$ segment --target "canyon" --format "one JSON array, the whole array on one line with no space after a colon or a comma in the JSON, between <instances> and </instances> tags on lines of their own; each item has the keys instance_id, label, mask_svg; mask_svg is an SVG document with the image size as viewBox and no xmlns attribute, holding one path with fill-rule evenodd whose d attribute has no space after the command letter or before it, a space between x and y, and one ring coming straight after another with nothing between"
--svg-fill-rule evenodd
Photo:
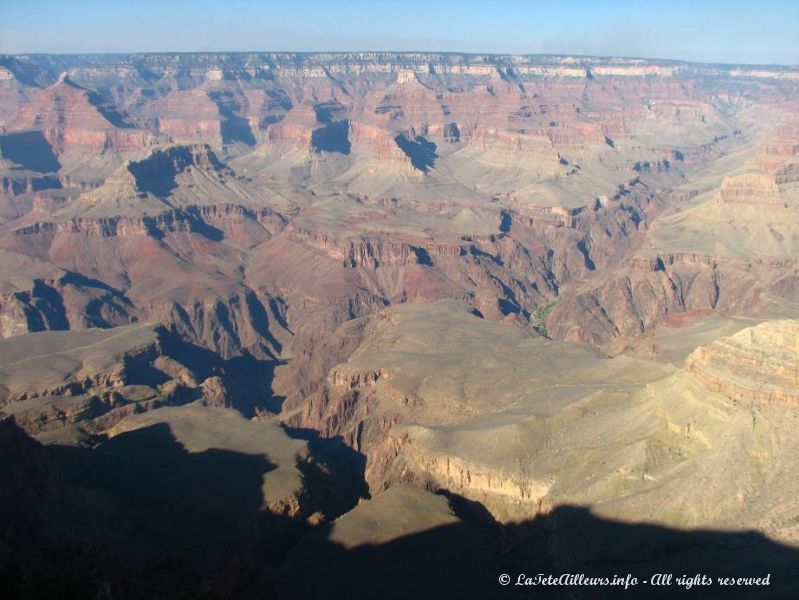
<instances>
[{"instance_id":1,"label":"canyon","mask_svg":"<svg viewBox=\"0 0 799 600\"><path fill-rule=\"evenodd\" d=\"M91 597L202 597L409 597L404 560L432 596L501 595L495 577L512 569L601 572L600 564L623 564L631 572L685 568L695 561L718 574L773 572L772 597L792 597L799 589L793 565L799 544L796 453L799 384L799 69L594 57L354 52L350 53L230 53L0 56L0 502L0 579L21 597L35 597L49 581ZM562 589L557 597L600 597Z\"/></svg>"}]
</instances>

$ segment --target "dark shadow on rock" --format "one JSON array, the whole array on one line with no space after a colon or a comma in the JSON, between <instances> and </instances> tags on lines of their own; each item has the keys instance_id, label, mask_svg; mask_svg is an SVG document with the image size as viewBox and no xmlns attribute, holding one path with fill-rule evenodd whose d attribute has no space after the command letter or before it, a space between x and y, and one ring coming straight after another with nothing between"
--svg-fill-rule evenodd
<instances>
[{"instance_id":1,"label":"dark shadow on rock","mask_svg":"<svg viewBox=\"0 0 799 600\"><path fill-rule=\"evenodd\" d=\"M421 247L415 246L411 246L411 249L414 253L416 257L418 264L426 266L433 266L433 262L429 253L426 249Z\"/></svg>"},{"instance_id":2,"label":"dark shadow on rock","mask_svg":"<svg viewBox=\"0 0 799 600\"><path fill-rule=\"evenodd\" d=\"M317 430L302 428L295 428L284 426L284 430L292 438L306 441L312 456L317 459L317 463L300 465L309 486L309 493L316 495L313 504L319 506L324 506L327 519L334 518L356 506L360 499L370 497L365 479L366 457L346 444L340 436L328 438L322 437Z\"/></svg>"},{"instance_id":3,"label":"dark shadow on rock","mask_svg":"<svg viewBox=\"0 0 799 600\"><path fill-rule=\"evenodd\" d=\"M583 256L585 267L590 271L596 270L596 266L590 255L590 251L584 239L578 242L578 249Z\"/></svg>"},{"instance_id":4,"label":"dark shadow on rock","mask_svg":"<svg viewBox=\"0 0 799 600\"><path fill-rule=\"evenodd\" d=\"M108 498L114 506L136 516L160 545L191 548L196 545L220 544L250 532L261 512L263 476L275 467L262 456L243 454L226 450L211 449L198 453L189 453L173 436L167 424L161 423L120 434L91 449L56 446L49 446L48 450L70 484L83 489L96 490Z\"/></svg>"},{"instance_id":5,"label":"dark shadow on rock","mask_svg":"<svg viewBox=\"0 0 799 600\"><path fill-rule=\"evenodd\" d=\"M189 219L189 225L192 232L202 235L208 239L215 242L220 242L224 240L224 232L218 228L213 226L208 223L201 217L201 213L197 207L190 207L186 212Z\"/></svg>"},{"instance_id":6,"label":"dark shadow on rock","mask_svg":"<svg viewBox=\"0 0 799 600\"><path fill-rule=\"evenodd\" d=\"M229 91L218 91L216 92L211 92L207 95L217 106L219 113L222 118L220 125L222 140L223 144L229 144L237 142L241 142L250 147L256 145L256 140L253 134L248 120L238 115L242 108L233 93Z\"/></svg>"},{"instance_id":7,"label":"dark shadow on rock","mask_svg":"<svg viewBox=\"0 0 799 600\"><path fill-rule=\"evenodd\" d=\"M0 135L0 155L27 170L43 173L59 171L61 166L50 144L41 131L30 131L26 132Z\"/></svg>"},{"instance_id":8,"label":"dark shadow on rock","mask_svg":"<svg viewBox=\"0 0 799 600\"><path fill-rule=\"evenodd\" d=\"M527 564L533 564L540 551L541 535L533 531L532 544L528 539L532 525L542 525L546 532L546 542L553 572L583 573L587 576L602 577L629 573L639 579L639 586L626 592L617 588L584 588L573 597L590 598L617 597L664 598L681 598L686 596L686 590L673 583L668 588L641 583L659 573L672 573L675 578L684 575L706 574L716 582L719 577L762 577L771 574L771 584L767 587L726 587L717 585L691 587L690 597L712 598L727 597L767 598L796 598L799 593L799 549L781 544L756 531L724 532L709 530L678 530L656 525L625 523L598 517L587 508L564 505L541 519L505 528L515 541L502 568L509 572L531 572ZM565 589L561 597L569 595Z\"/></svg>"},{"instance_id":9,"label":"dark shadow on rock","mask_svg":"<svg viewBox=\"0 0 799 600\"><path fill-rule=\"evenodd\" d=\"M108 292L114 296L125 300L126 303L131 304L121 291L98 279L89 277L77 272L67 271L65 275L60 279L60 283L72 285L76 287L97 288Z\"/></svg>"},{"instance_id":10,"label":"dark shadow on rock","mask_svg":"<svg viewBox=\"0 0 799 600\"><path fill-rule=\"evenodd\" d=\"M82 318L87 326L105 328L130 322L129 312L132 308L132 303L120 292L98 280L89 278L70 271L58 280L58 287L53 286L41 279L34 280L31 292L16 292L16 296L24 305L25 317L30 331L67 330L71 328L62 294L68 294L70 287L82 292L90 292L93 296L86 304L83 311Z\"/></svg>"},{"instance_id":11,"label":"dark shadow on rock","mask_svg":"<svg viewBox=\"0 0 799 600\"><path fill-rule=\"evenodd\" d=\"M599 599L614 598L799 598L799 549L775 542L756 531L677 530L662 526L619 522L597 516L585 507L562 505L543 517L510 524L499 524L481 504L442 490L459 521L391 539L384 543L346 547L330 539L334 524L315 526L301 519L262 511L262 477L275 467L262 456L215 449L189 454L164 423L120 434L93 447L42 446L28 437L9 418L0 422L0 533L0 585L5 597L22 598L58 597L123 599L160 598L406 599L491 598ZM362 459L335 439L323 440L314 431L286 429L292 435L306 440L327 465L330 457L350 457L358 468L347 471L346 462L316 472L304 471L308 494L328 494L331 505L321 504L331 518L356 505L363 490ZM558 576L565 573L593 578L636 577L636 586L516 586L519 577ZM425 503L400 515L385 515L385 524L399 532L415 529L414 510L425 510ZM770 579L769 587L724 587L717 583L719 577L766 577ZM369 540L380 523L370 519L348 524L350 532ZM712 578L715 585L684 588L676 578L700 574ZM673 574L671 586L655 586L647 583L658 573ZM500 574L508 574L510 585L499 584ZM53 501L62 507L53 512Z\"/></svg>"},{"instance_id":12,"label":"dark shadow on rock","mask_svg":"<svg viewBox=\"0 0 799 600\"><path fill-rule=\"evenodd\" d=\"M6 68L13 73L15 79L26 85L36 88L43 88L53 83L57 75L47 68L27 60L22 60L11 55L5 54L0 57L0 65Z\"/></svg>"},{"instance_id":13,"label":"dark shadow on rock","mask_svg":"<svg viewBox=\"0 0 799 600\"><path fill-rule=\"evenodd\" d=\"M147 192L163 198L168 197L177 186L177 175L183 173L193 166L207 167L198 162L201 158L197 157L190 146L178 145L155 151L141 161L133 161L128 164L127 168L134 178L137 190L141 192ZM206 145L201 151L210 168L219 173L223 172L229 174L233 173L219 159L213 151Z\"/></svg>"},{"instance_id":14,"label":"dark shadow on rock","mask_svg":"<svg viewBox=\"0 0 799 600\"><path fill-rule=\"evenodd\" d=\"M314 109L317 121L322 124L330 124L337 120L336 118L346 112L346 107L335 101L327 101L314 105Z\"/></svg>"},{"instance_id":15,"label":"dark shadow on rock","mask_svg":"<svg viewBox=\"0 0 799 600\"><path fill-rule=\"evenodd\" d=\"M257 534L269 537L271 529L264 529L263 476L275 468L265 457L218 449L189 453L174 437L165 423L119 434L93 448L58 446L24 448L28 454L58 470L55 489L42 491L59 499L70 496L58 514L42 510L43 503L33 506L34 526L48 530L47 541L31 544L29 535L20 535L7 541L12 544L11 553L0 547L0 583L5 597L22 598L66 597L73 598L208 598L229 597L238 574L231 572L230 557L235 556L254 564L262 564L254 554ZM270 598L263 565L260 579L249 578L249 593ZM17 481L17 487L36 486L36 472L30 473L30 481ZM5 442L0 455L9 449Z\"/></svg>"},{"instance_id":16,"label":"dark shadow on rock","mask_svg":"<svg viewBox=\"0 0 799 600\"><path fill-rule=\"evenodd\" d=\"M363 545L348 549L327 539L332 528L328 526L322 530L310 533L290 556L283 571L277 574L276 586L282 599L317 599L328 598L405 600L409 599L486 598L490 590L482 580L487 572L494 573L490 549L485 547L478 535L469 526L451 526L434 529L379 545Z\"/></svg>"},{"instance_id":17,"label":"dark shadow on rock","mask_svg":"<svg viewBox=\"0 0 799 600\"><path fill-rule=\"evenodd\" d=\"M405 135L401 134L395 137L395 142L410 160L413 167L427 174L435 165L435 161L438 156L436 153L436 144L428 140L422 136L417 136L412 140Z\"/></svg>"},{"instance_id":18,"label":"dark shadow on rock","mask_svg":"<svg viewBox=\"0 0 799 600\"><path fill-rule=\"evenodd\" d=\"M273 413L278 413L285 398L274 395L272 388L275 368L284 362L279 360L268 360L260 359L250 354L244 354L225 360L223 364L224 378L225 385L234 400L233 406L247 417L255 413L257 409L264 409Z\"/></svg>"},{"instance_id":19,"label":"dark shadow on rock","mask_svg":"<svg viewBox=\"0 0 799 600\"><path fill-rule=\"evenodd\" d=\"M29 179L30 185L30 189L35 192L39 191L50 190L63 189L62 183L56 175L44 175L42 176Z\"/></svg>"},{"instance_id":20,"label":"dark shadow on rock","mask_svg":"<svg viewBox=\"0 0 799 600\"><path fill-rule=\"evenodd\" d=\"M278 412L282 399L275 396L272 390L272 383L275 367L283 363L275 358L259 358L249 353L243 352L240 356L224 359L214 352L186 341L177 332L162 328L159 332L159 339L165 353L187 367L194 373L199 382L209 377L219 376L227 392L228 405L248 417L253 416L258 408L274 412Z\"/></svg>"},{"instance_id":21,"label":"dark shadow on rock","mask_svg":"<svg viewBox=\"0 0 799 600\"><path fill-rule=\"evenodd\" d=\"M511 542L505 529L482 504L451 492L445 489L440 489L435 494L446 497L451 507L456 516L473 529L475 534L481 538L483 544L490 549L492 555L500 558Z\"/></svg>"},{"instance_id":22,"label":"dark shadow on rock","mask_svg":"<svg viewBox=\"0 0 799 600\"><path fill-rule=\"evenodd\" d=\"M87 97L90 104L94 106L101 115L115 127L120 128L132 128L135 126L128 122L123 114L118 111L114 104L113 100L104 100L98 93L88 90Z\"/></svg>"},{"instance_id":23,"label":"dark shadow on rock","mask_svg":"<svg viewBox=\"0 0 799 600\"><path fill-rule=\"evenodd\" d=\"M500 220L499 231L502 233L510 233L513 221L513 215L511 211L503 209L500 213Z\"/></svg>"},{"instance_id":24,"label":"dark shadow on rock","mask_svg":"<svg viewBox=\"0 0 799 600\"><path fill-rule=\"evenodd\" d=\"M39 313L44 321L44 329L55 330L66 330L70 329L63 300L57 290L47 284L41 279L34 280L31 293L32 297L32 304L37 308Z\"/></svg>"},{"instance_id":25,"label":"dark shadow on rock","mask_svg":"<svg viewBox=\"0 0 799 600\"><path fill-rule=\"evenodd\" d=\"M273 109L278 108L285 112L290 111L294 106L285 90L279 88L277 89L267 90L266 93L269 99L264 108L269 109Z\"/></svg>"},{"instance_id":26,"label":"dark shadow on rock","mask_svg":"<svg viewBox=\"0 0 799 600\"><path fill-rule=\"evenodd\" d=\"M520 314L521 308L517 305L503 298L498 300L498 308L504 317L512 314L516 315Z\"/></svg>"},{"instance_id":27,"label":"dark shadow on rock","mask_svg":"<svg viewBox=\"0 0 799 600\"><path fill-rule=\"evenodd\" d=\"M246 295L246 303L253 327L260 336L267 340L274 350L278 353L282 351L282 344L274 337L269 329L269 316L265 307L256 294L250 291Z\"/></svg>"},{"instance_id":28,"label":"dark shadow on rock","mask_svg":"<svg viewBox=\"0 0 799 600\"><path fill-rule=\"evenodd\" d=\"M290 328L286 318L287 306L286 302L282 298L270 297L269 300L269 305L271 313L279 325L285 330L293 334L293 332Z\"/></svg>"},{"instance_id":29,"label":"dark shadow on rock","mask_svg":"<svg viewBox=\"0 0 799 600\"><path fill-rule=\"evenodd\" d=\"M347 119L339 121L333 122L312 131L311 144L312 150L317 153L326 152L339 153L345 155L349 155L351 148L351 144L349 140L349 131L350 123Z\"/></svg>"},{"instance_id":30,"label":"dark shadow on rock","mask_svg":"<svg viewBox=\"0 0 799 600\"><path fill-rule=\"evenodd\" d=\"M504 262L499 255L493 255L486 252L473 245L470 245L468 250L471 255L477 258L485 258L489 260L495 264L499 266L504 266Z\"/></svg>"},{"instance_id":31,"label":"dark shadow on rock","mask_svg":"<svg viewBox=\"0 0 799 600\"><path fill-rule=\"evenodd\" d=\"M402 537L381 545L366 545L348 549L328 539L330 528L309 534L289 557L283 572L278 575L278 588L284 598L345 597L351 599L387 598L391 599L504 598L586 599L625 598L799 598L799 549L774 542L757 532L682 531L659 526L623 523L602 518L581 507L561 506L547 516L511 525L499 525L480 505L445 492L461 522ZM521 575L535 578L538 574L558 576L565 573L597 578L636 577L637 586L533 586L515 585ZM770 586L730 587L717 584L720 577L764 577L770 573ZM675 581L678 576L704 574L714 579L714 585L692 587L689 592ZM653 586L648 583L658 573L674 574L671 586ZM499 575L509 574L510 585L499 585Z\"/></svg>"},{"instance_id":32,"label":"dark shadow on rock","mask_svg":"<svg viewBox=\"0 0 799 600\"><path fill-rule=\"evenodd\" d=\"M162 151L158 151L141 161L132 162L128 165L128 169L135 179L137 189L142 192L148 192L161 197L168 197L177 185L175 167L169 155ZM177 155L182 155L187 164L191 161L191 154L188 148L178 147L170 150L170 154Z\"/></svg>"},{"instance_id":33,"label":"dark shadow on rock","mask_svg":"<svg viewBox=\"0 0 799 600\"><path fill-rule=\"evenodd\" d=\"M58 282L64 286L71 286L79 290L96 290L100 292L99 296L92 299L85 305L83 316L90 327L108 328L129 321L133 306L132 302L121 291L98 279L86 276L76 272L67 272Z\"/></svg>"},{"instance_id":34,"label":"dark shadow on rock","mask_svg":"<svg viewBox=\"0 0 799 600\"><path fill-rule=\"evenodd\" d=\"M453 122L444 125L443 134L444 139L449 143L459 143L461 138L461 133L457 123Z\"/></svg>"}]
</instances>

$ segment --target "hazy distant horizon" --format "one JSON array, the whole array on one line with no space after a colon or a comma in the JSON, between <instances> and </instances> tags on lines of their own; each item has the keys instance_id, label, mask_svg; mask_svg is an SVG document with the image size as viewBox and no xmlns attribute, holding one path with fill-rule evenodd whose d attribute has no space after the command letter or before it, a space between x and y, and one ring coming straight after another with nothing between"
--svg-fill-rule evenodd
<instances>
[{"instance_id":1,"label":"hazy distant horizon","mask_svg":"<svg viewBox=\"0 0 799 600\"><path fill-rule=\"evenodd\" d=\"M108 57L112 56L203 55L291 54L302 55L321 55L325 54L338 55L367 53L396 54L432 54L470 56L507 57L548 57L555 58L562 57L607 60L619 59L624 60L640 60L652 62L681 63L705 65L759 67L776 67L799 68L799 61L795 63L751 63L691 60L667 57L656 57L640 56L555 53L514 53L451 51L432 49L404 49L398 50L365 48L367 49L337 50L296 50L274 49L242 50L203 50L185 51L177 50L106 52L0 52L2 56L20 57L25 56L87 56Z\"/></svg>"},{"instance_id":2,"label":"hazy distant horizon","mask_svg":"<svg viewBox=\"0 0 799 600\"><path fill-rule=\"evenodd\" d=\"M89 0L21 2L0 0L0 54L95 54L281 52L426 52L470 54L617 57L723 64L799 65L799 3L789 0L751 1L702 0L695 2L664 0L645 2L621 0L559 2L545 1L499 0L488 5L474 0L377 0L369 3L362 0L300 0L292 4L250 0L157 1L153 0Z\"/></svg>"}]
</instances>

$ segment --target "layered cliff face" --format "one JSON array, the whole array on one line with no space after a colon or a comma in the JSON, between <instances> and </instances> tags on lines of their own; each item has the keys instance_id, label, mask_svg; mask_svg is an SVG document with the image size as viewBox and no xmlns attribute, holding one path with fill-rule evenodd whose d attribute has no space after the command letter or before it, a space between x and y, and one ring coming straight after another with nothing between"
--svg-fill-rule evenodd
<instances>
[{"instance_id":1,"label":"layered cliff face","mask_svg":"<svg viewBox=\"0 0 799 600\"><path fill-rule=\"evenodd\" d=\"M699 348L688 357L685 368L710 389L738 401L755 405L777 402L796 404L799 399L799 347L797 341L797 321L786 320L765 323Z\"/></svg>"},{"instance_id":2,"label":"layered cliff face","mask_svg":"<svg viewBox=\"0 0 799 600\"><path fill-rule=\"evenodd\" d=\"M28 261L42 272L14 285L4 305L4 336L32 331L119 325L132 320L161 320L227 357L245 348L260 355L273 353L275 344L267 330L268 317L260 300L242 284L238 269L243 251L258 245L283 229L286 219L263 200L271 195L262 192L259 199L247 181L223 165L207 145L173 146L157 150L142 159L124 164L98 188L68 198L64 204L30 210L5 230L4 243L9 271ZM203 285L198 281L210 270ZM18 274L13 281L26 279Z\"/></svg>"},{"instance_id":3,"label":"layered cliff face","mask_svg":"<svg viewBox=\"0 0 799 600\"><path fill-rule=\"evenodd\" d=\"M340 126L347 143L327 147L337 153L361 152L379 165L387 161L415 170L420 165L404 153L395 140L420 138L442 150L477 149L488 163L520 156L535 157L546 164L530 173L534 177L555 175L561 153L586 161L601 154L612 161L620 148L651 137L649 121L656 120L677 128L689 127L694 138L705 128L727 135L715 114L712 94L696 84L694 78L733 79L730 70L633 64L625 61L575 66L569 58L452 56L413 54L287 55L241 55L227 57L210 55L180 56L120 57L111 65L102 57L83 57L71 63L46 57L20 57L10 62L8 116L3 124L11 131L41 130L59 157L71 166L86 160L68 151L76 147L115 153L145 148L157 142L202 143L250 148L260 144L298 150L294 160L307 160L322 129ZM23 79L43 87L38 89L20 84ZM501 169L515 178L511 165ZM613 88L624 89L624 99Z\"/></svg>"},{"instance_id":4,"label":"layered cliff face","mask_svg":"<svg viewBox=\"0 0 799 600\"><path fill-rule=\"evenodd\" d=\"M733 206L741 204L749 204L766 208L784 208L785 204L781 197L780 190L773 178L766 174L753 173L733 177L725 179L719 192L718 201L721 205Z\"/></svg>"},{"instance_id":5,"label":"layered cliff face","mask_svg":"<svg viewBox=\"0 0 799 600\"><path fill-rule=\"evenodd\" d=\"M125 151L144 147L153 143L156 139L152 133L132 127L116 109L99 97L97 93L77 84L64 72L52 86L31 94L30 100L23 105L16 117L7 125L10 131L41 131L55 152L60 154L76 148L97 152L112 149Z\"/></svg>"}]
</instances>

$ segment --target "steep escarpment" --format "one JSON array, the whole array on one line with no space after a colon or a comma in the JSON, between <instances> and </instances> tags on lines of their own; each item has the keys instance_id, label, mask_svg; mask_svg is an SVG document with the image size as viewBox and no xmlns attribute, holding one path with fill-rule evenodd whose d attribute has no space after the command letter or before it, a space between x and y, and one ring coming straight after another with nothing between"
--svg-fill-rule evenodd
<instances>
[{"instance_id":1,"label":"steep escarpment","mask_svg":"<svg viewBox=\"0 0 799 600\"><path fill-rule=\"evenodd\" d=\"M176 186L175 178L193 167L214 177L221 178L234 176L233 172L223 165L207 145L186 146L173 146L166 149L155 151L142 161L131 162L126 168L134 177L137 190L162 196L169 195Z\"/></svg>"},{"instance_id":2,"label":"steep escarpment","mask_svg":"<svg viewBox=\"0 0 799 600\"><path fill-rule=\"evenodd\" d=\"M33 178L54 172L60 186L43 195L32 182L7 184L14 198L0 236L1 247L81 278L78 292L51 279L24 287L6 302L6 332L121 325L132 320L160 322L179 335L226 358L245 352L269 361L284 352L297 370L288 380L303 381L299 373L315 373L315 381L296 385L318 389L332 364L311 349L319 332L330 333L344 322L402 303L458 298L489 319L508 319L553 337L621 347L656 328L665 315L686 311L755 312L776 303L767 294L788 298L795 283L789 274L761 287L762 269L695 248L690 253L659 242L670 239L664 219L698 222L687 205L710 187L706 182L672 191L698 172L758 140L759 130L748 122L748 105L721 99L719 91L734 74L725 69L698 71L684 65L591 61L591 67L561 58L375 54L330 55L168 56L141 57L134 68L111 71L102 58L19 60L41 76L16 81L26 100L51 121L86 131L147 131L153 144L86 146L81 156L30 119L31 107L9 116L12 134L37 138L11 139L7 170L35 167ZM792 195L762 174L724 180L715 208L737 214L754 200L790 204ZM751 80L738 85L746 97L771 107L775 99ZM789 254L792 243L784 225L769 223L764 231ZM30 149L40 148L42 164L29 162Z\"/></svg>"},{"instance_id":3,"label":"steep escarpment","mask_svg":"<svg viewBox=\"0 0 799 600\"><path fill-rule=\"evenodd\" d=\"M285 227L286 218L265 203L256 203L242 186L247 184L219 161L208 146L173 146L122 167L100 187L70 199L65 205L49 211L33 211L14 222L3 235L7 267L12 271L28 261L30 278L8 274L8 297L3 304L5 336L48 329L74 329L115 326L134 320L163 322L229 358L244 347L257 354L271 355L277 345L268 330L268 315L260 299L242 284L238 266L243 252L271 238ZM204 286L198 282L209 269L209 276Z\"/></svg>"},{"instance_id":4,"label":"steep escarpment","mask_svg":"<svg viewBox=\"0 0 799 600\"><path fill-rule=\"evenodd\" d=\"M241 252L234 237L233 245L221 242L225 230L246 245L254 245L270 237L269 228L280 227L280 217L240 207L221 206L170 210L153 217L73 217L66 221L39 223L18 229L5 238L6 246L14 250L5 254L23 262L27 253L42 256L35 261L45 272L26 281L18 275L3 304L5 336L48 329L75 329L118 325L134 320L157 320L173 325L228 357L242 348L268 352L275 346L267 330L269 318L261 300L242 284L235 263ZM201 262L228 261L227 268L210 275L204 287L195 283L204 271ZM222 230L212 226L220 214L227 214ZM159 270L150 269L154 260L159 263Z\"/></svg>"},{"instance_id":5,"label":"steep escarpment","mask_svg":"<svg viewBox=\"0 0 799 600\"><path fill-rule=\"evenodd\" d=\"M390 305L428 302L455 298L465 302L486 319L509 319L528 329L532 320L539 326L538 311L552 304L562 284L589 271L585 254L591 252L597 263L588 262L595 269L611 260L615 250L604 245L601 237L581 252L581 241L592 235L595 218L567 214L562 218L546 214L529 218L514 214L506 232L443 238L386 236L341 237L322 232L288 227L284 233L257 249L248 269L247 283L271 282L257 289L285 301L288 326L295 335L285 341L292 358L288 366L279 369L277 385L292 407L304 402L308 391L319 388L331 367L347 356L337 350L328 357L324 353L350 346L338 339L337 327L348 320L373 314ZM621 227L628 227L630 242L635 239L637 228L628 221L621 220ZM619 227L619 221L608 221L606 227ZM281 262L266 262L273 256L281 256ZM330 402L350 402L339 396ZM494 214L498 226L502 215Z\"/></svg>"}]
</instances>

